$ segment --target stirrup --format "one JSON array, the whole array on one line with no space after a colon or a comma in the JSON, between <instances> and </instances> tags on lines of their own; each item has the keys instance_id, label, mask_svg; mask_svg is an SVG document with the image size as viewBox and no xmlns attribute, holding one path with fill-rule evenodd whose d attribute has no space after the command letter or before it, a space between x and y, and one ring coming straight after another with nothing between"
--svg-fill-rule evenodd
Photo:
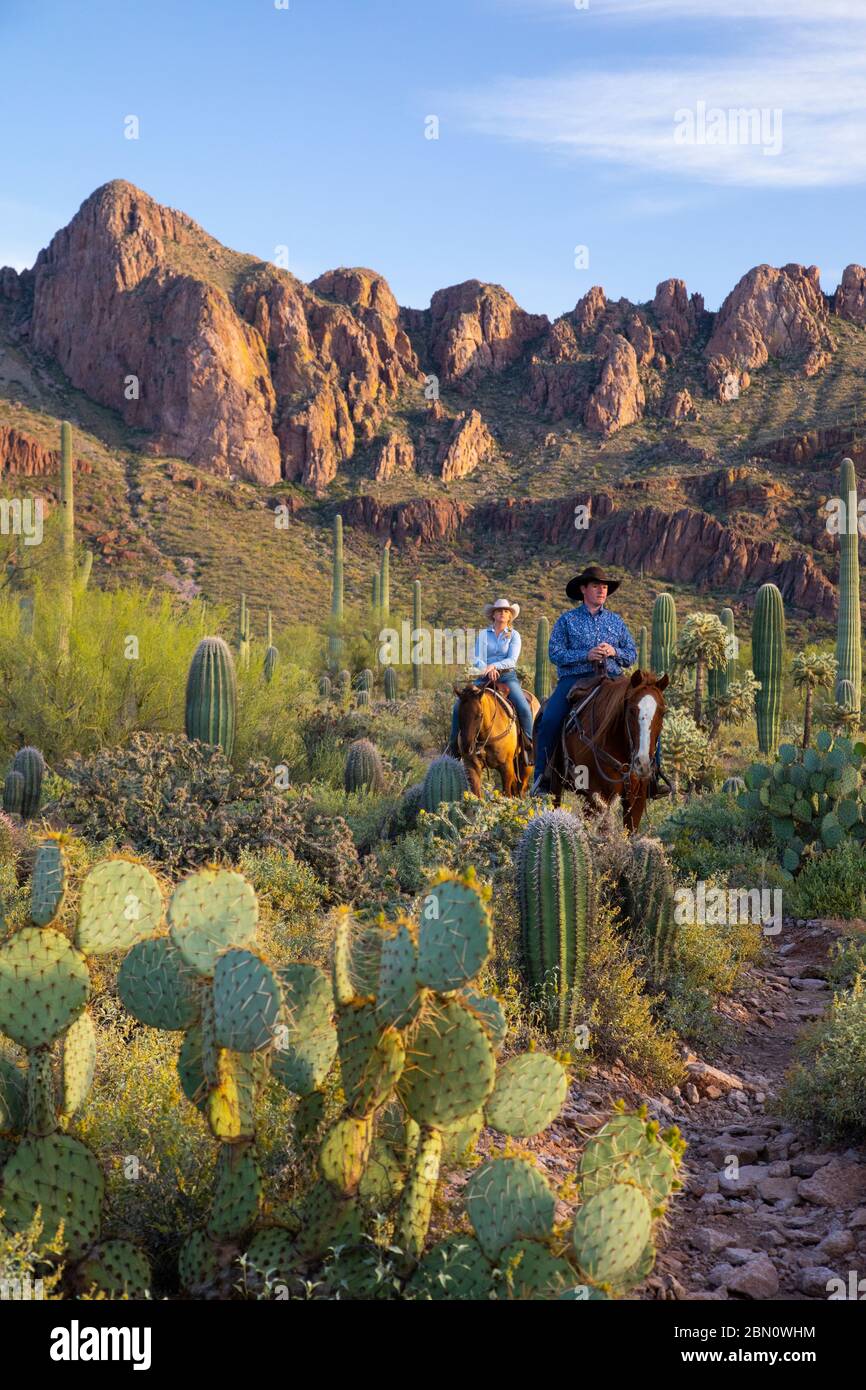
<instances>
[{"instance_id":1,"label":"stirrup","mask_svg":"<svg viewBox=\"0 0 866 1390\"><path fill-rule=\"evenodd\" d=\"M659 769L651 776L648 792L649 799L656 799L672 795L672 787L670 782L665 773Z\"/></svg>"}]
</instances>

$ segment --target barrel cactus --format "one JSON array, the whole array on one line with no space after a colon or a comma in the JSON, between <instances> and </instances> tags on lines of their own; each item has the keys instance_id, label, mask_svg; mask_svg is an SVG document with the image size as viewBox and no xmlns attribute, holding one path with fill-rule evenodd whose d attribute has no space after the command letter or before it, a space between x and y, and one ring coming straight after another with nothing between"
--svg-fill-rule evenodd
<instances>
[{"instance_id":1,"label":"barrel cactus","mask_svg":"<svg viewBox=\"0 0 866 1390\"><path fill-rule=\"evenodd\" d=\"M330 699L332 691L332 685L330 677L326 675L322 675L319 680L318 685L318 695L320 699Z\"/></svg>"},{"instance_id":2,"label":"barrel cactus","mask_svg":"<svg viewBox=\"0 0 866 1390\"><path fill-rule=\"evenodd\" d=\"M836 682L835 697L836 704L849 711L859 710L855 685L851 680L841 679Z\"/></svg>"},{"instance_id":3,"label":"barrel cactus","mask_svg":"<svg viewBox=\"0 0 866 1390\"><path fill-rule=\"evenodd\" d=\"M374 684L374 677L371 668L364 668L359 674L357 680L357 688L372 692Z\"/></svg>"},{"instance_id":4,"label":"barrel cactus","mask_svg":"<svg viewBox=\"0 0 866 1390\"><path fill-rule=\"evenodd\" d=\"M393 666L387 666L385 669L383 679L384 692L386 700L393 701L397 699L398 695L398 688L397 675Z\"/></svg>"},{"instance_id":5,"label":"barrel cactus","mask_svg":"<svg viewBox=\"0 0 866 1390\"><path fill-rule=\"evenodd\" d=\"M782 595L774 584L766 583L759 588L756 598L752 629L754 674L760 685L755 698L756 719L759 751L766 753L774 751L778 743L782 711L783 677L785 658L785 625Z\"/></svg>"},{"instance_id":6,"label":"barrel cactus","mask_svg":"<svg viewBox=\"0 0 866 1390\"><path fill-rule=\"evenodd\" d=\"M347 754L344 777L344 787L347 793L360 792L382 792L385 784L384 771L379 751L371 741L366 739L359 739L351 744Z\"/></svg>"},{"instance_id":7,"label":"barrel cactus","mask_svg":"<svg viewBox=\"0 0 866 1390\"><path fill-rule=\"evenodd\" d=\"M736 797L747 788L744 779L739 776L732 776L725 779L721 787L722 793L729 796Z\"/></svg>"},{"instance_id":8,"label":"barrel cactus","mask_svg":"<svg viewBox=\"0 0 866 1390\"><path fill-rule=\"evenodd\" d=\"M4 781L3 800L3 810L7 815L20 814L24 793L24 778L22 774L14 770L10 770Z\"/></svg>"},{"instance_id":9,"label":"barrel cactus","mask_svg":"<svg viewBox=\"0 0 866 1390\"><path fill-rule=\"evenodd\" d=\"M436 812L442 803L446 803L460 801L465 793L469 791L469 782L463 763L447 754L443 754L431 762L424 777L421 800L422 808L428 812Z\"/></svg>"},{"instance_id":10,"label":"barrel cactus","mask_svg":"<svg viewBox=\"0 0 866 1390\"><path fill-rule=\"evenodd\" d=\"M237 680L233 659L227 643L221 637L207 637L200 641L192 657L187 682L185 712L185 729L188 738L220 747L228 758L232 756L237 724Z\"/></svg>"},{"instance_id":11,"label":"barrel cactus","mask_svg":"<svg viewBox=\"0 0 866 1390\"><path fill-rule=\"evenodd\" d=\"M840 469L840 492L847 524L839 532L840 554L839 601L836 653L839 679L848 681L853 685L854 696L851 708L860 709L862 670L859 559L858 554L859 526L856 472L851 458L843 458Z\"/></svg>"},{"instance_id":12,"label":"barrel cactus","mask_svg":"<svg viewBox=\"0 0 866 1390\"><path fill-rule=\"evenodd\" d=\"M662 985L670 973L676 954L677 925L675 921L673 877L660 841L642 835L629 843L629 856L620 880L624 921L629 934L640 939L643 954L648 963L652 981L655 986Z\"/></svg>"},{"instance_id":13,"label":"barrel cactus","mask_svg":"<svg viewBox=\"0 0 866 1390\"><path fill-rule=\"evenodd\" d=\"M652 615L651 662L652 670L659 675L672 672L677 638L677 619L675 603L672 594L662 593L655 598Z\"/></svg>"},{"instance_id":14,"label":"barrel cactus","mask_svg":"<svg viewBox=\"0 0 866 1390\"><path fill-rule=\"evenodd\" d=\"M12 771L20 774L24 780L19 814L26 820L31 819L38 814L41 802L45 763L40 749L27 745L16 753L12 766Z\"/></svg>"},{"instance_id":15,"label":"barrel cactus","mask_svg":"<svg viewBox=\"0 0 866 1390\"><path fill-rule=\"evenodd\" d=\"M562 810L548 811L530 821L518 844L515 863L519 909L523 967L528 986L541 998L546 1008L549 1024L563 1040L570 1038L584 981L594 917L594 892L592 858L587 838L579 819Z\"/></svg>"}]
</instances>

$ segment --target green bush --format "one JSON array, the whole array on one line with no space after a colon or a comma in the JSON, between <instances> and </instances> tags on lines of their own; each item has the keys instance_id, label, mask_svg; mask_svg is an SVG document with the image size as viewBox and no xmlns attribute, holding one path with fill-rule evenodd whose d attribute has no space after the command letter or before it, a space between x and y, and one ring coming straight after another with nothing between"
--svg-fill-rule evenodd
<instances>
[{"instance_id":1,"label":"green bush","mask_svg":"<svg viewBox=\"0 0 866 1390\"><path fill-rule=\"evenodd\" d=\"M866 916L866 886L863 879L866 874L866 854L860 844L850 841L845 841L834 849L804 860L800 871L786 891L786 909L789 914L801 918L836 917L848 919Z\"/></svg>"},{"instance_id":2,"label":"green bush","mask_svg":"<svg viewBox=\"0 0 866 1390\"><path fill-rule=\"evenodd\" d=\"M290 959L315 959L319 953L318 919L326 896L326 890L309 865L285 849L270 848L265 850L245 851L239 856L237 867L252 885L257 895L260 910L259 935L264 952L280 962Z\"/></svg>"},{"instance_id":3,"label":"green bush","mask_svg":"<svg viewBox=\"0 0 866 1390\"><path fill-rule=\"evenodd\" d=\"M685 804L674 809L658 827L655 833L667 847L677 877L684 881L735 872L741 867L746 873L748 882L781 884L781 879L774 872L777 860L772 848L768 815L740 808L726 793L707 793L693 798ZM755 881L754 875L766 860L766 873Z\"/></svg>"},{"instance_id":4,"label":"green bush","mask_svg":"<svg viewBox=\"0 0 866 1390\"><path fill-rule=\"evenodd\" d=\"M265 762L250 762L238 772L228 763L220 749L175 735L161 736L139 733L123 748L107 749L87 759L75 757L65 770L73 789L56 804L60 817L86 837L99 841L110 838L174 872L221 859L233 861L245 850L290 844L291 819L283 797L275 790L273 769Z\"/></svg>"},{"instance_id":5,"label":"green bush","mask_svg":"<svg viewBox=\"0 0 866 1390\"><path fill-rule=\"evenodd\" d=\"M827 977L833 989L838 990L850 987L859 974L866 974L866 933L861 929L836 941L832 949Z\"/></svg>"},{"instance_id":6,"label":"green bush","mask_svg":"<svg viewBox=\"0 0 866 1390\"><path fill-rule=\"evenodd\" d=\"M791 1121L806 1128L819 1142L827 1145L857 1143L866 1139L866 995L863 978L857 977L851 989L835 996L829 1016L818 1024L801 1046L803 1057L790 1075L781 1096L783 1112Z\"/></svg>"}]
</instances>

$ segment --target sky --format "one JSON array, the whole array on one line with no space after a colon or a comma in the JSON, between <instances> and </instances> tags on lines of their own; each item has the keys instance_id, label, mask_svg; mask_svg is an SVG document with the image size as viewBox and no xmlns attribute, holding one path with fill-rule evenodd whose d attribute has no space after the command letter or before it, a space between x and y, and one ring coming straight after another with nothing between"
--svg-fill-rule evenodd
<instances>
[{"instance_id":1,"label":"sky","mask_svg":"<svg viewBox=\"0 0 866 1390\"><path fill-rule=\"evenodd\" d=\"M401 304L424 308L436 289L471 278L502 284L531 312L563 313L594 284L638 302L650 299L659 280L678 275L714 309L753 264L817 263L825 290L833 291L846 264L866 261L866 0L71 0L0 0L0 263L25 267L100 183L123 177L192 216L222 243L269 260L288 247L288 268L305 280L338 265L364 265L383 273Z\"/></svg>"}]
</instances>

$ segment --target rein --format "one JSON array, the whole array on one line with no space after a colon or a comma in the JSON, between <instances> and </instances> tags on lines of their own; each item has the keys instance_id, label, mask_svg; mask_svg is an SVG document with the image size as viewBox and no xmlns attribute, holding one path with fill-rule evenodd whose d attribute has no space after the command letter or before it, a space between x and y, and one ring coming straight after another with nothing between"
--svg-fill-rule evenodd
<instances>
[{"instance_id":1,"label":"rein","mask_svg":"<svg viewBox=\"0 0 866 1390\"><path fill-rule=\"evenodd\" d=\"M618 782L625 784L632 775L634 759L634 741L628 718L629 702L627 698L623 703L623 715L630 756L628 763L623 762L597 745L594 716L594 700L590 701L593 726L588 734L584 728L580 718L580 710L586 705L577 708L565 722L562 733L562 746L565 766L574 765L567 751L566 734L573 729L592 753L596 772L601 779L612 785ZM610 777L599 764L599 757L607 759L609 765L618 770ZM635 792L629 789L629 800L633 799ZM597 687L594 695L602 687Z\"/></svg>"},{"instance_id":2,"label":"rein","mask_svg":"<svg viewBox=\"0 0 866 1390\"><path fill-rule=\"evenodd\" d=\"M464 755L470 757L478 756L484 752L488 745L493 745L497 743L509 733L516 722L516 714L506 699L490 683L482 688L482 693L490 693L504 710L508 719L506 727L497 736L492 733L493 726L492 721L489 730L483 741L479 744L480 725L472 743Z\"/></svg>"}]
</instances>

